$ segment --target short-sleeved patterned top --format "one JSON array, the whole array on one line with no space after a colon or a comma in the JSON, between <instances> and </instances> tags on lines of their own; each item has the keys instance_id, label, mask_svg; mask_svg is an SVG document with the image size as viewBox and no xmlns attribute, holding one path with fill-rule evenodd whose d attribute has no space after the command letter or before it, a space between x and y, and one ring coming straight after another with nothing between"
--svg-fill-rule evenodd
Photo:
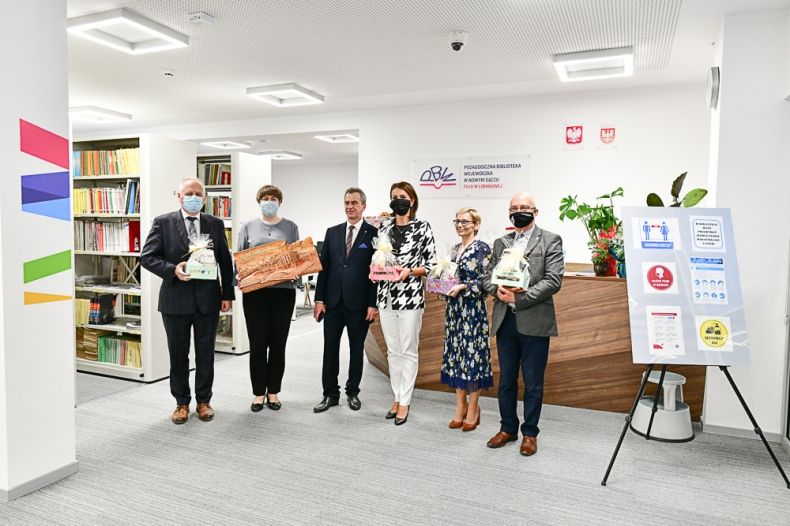
<instances>
[{"instance_id":1,"label":"short-sleeved patterned top","mask_svg":"<svg viewBox=\"0 0 790 526\"><path fill-rule=\"evenodd\" d=\"M383 221L379 228L379 232L388 235L393 245L394 253L400 266L408 268L426 267L435 257L435 243L433 234L429 223L416 219L410 220L408 224L402 227L395 225L393 217ZM390 308L394 310L412 310L425 308L423 278L411 275L402 282L379 281L378 286L377 304L379 308Z\"/></svg>"}]
</instances>

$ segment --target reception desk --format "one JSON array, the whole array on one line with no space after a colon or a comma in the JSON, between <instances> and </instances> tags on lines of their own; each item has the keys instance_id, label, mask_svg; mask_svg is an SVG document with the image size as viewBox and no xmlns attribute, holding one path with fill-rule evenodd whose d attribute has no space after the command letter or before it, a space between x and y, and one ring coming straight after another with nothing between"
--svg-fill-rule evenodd
<instances>
[{"instance_id":1,"label":"reception desk","mask_svg":"<svg viewBox=\"0 0 790 526\"><path fill-rule=\"evenodd\" d=\"M639 387L644 366L633 364L631 360L631 345L626 284L624 278L565 275L561 291L554 297L560 336L552 338L545 378L544 403L558 405L616 412L628 412ZM434 294L426 294L426 306L420 338L417 388L452 391L439 381L444 341L444 303ZM671 370L686 377L687 382L683 389L686 403L690 406L692 419L698 421L701 415L705 376L705 366L673 366ZM387 375L386 347L379 321L371 325L365 344L366 357L376 367ZM484 396L496 397L499 371L495 338L491 337L492 363L495 380L495 387L484 392ZM491 309L489 298L489 318Z\"/></svg>"}]
</instances>

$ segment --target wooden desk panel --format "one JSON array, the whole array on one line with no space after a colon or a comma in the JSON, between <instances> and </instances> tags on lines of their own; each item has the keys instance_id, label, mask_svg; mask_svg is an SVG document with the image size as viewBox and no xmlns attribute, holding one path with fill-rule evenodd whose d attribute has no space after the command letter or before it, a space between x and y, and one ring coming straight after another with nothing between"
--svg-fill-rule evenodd
<instances>
[{"instance_id":1,"label":"wooden desk panel","mask_svg":"<svg viewBox=\"0 0 790 526\"><path fill-rule=\"evenodd\" d=\"M628 412L638 389L644 367L631 362L631 345L626 284L624 279L571 276L565 276L562 289L555 297L555 301L560 335L552 339L545 380L544 403L617 412ZM444 303L435 294L426 294L426 307L420 338L420 355L416 387L451 392L439 379L444 342ZM692 419L698 421L701 413L705 376L705 366L673 366L671 370L685 376L684 396L691 409ZM365 345L365 351L369 361L383 373L388 374L385 344L379 321L372 323ZM499 371L495 338L491 338L491 347L495 386L482 395L496 397ZM489 300L489 319L491 311L491 300Z\"/></svg>"}]
</instances>

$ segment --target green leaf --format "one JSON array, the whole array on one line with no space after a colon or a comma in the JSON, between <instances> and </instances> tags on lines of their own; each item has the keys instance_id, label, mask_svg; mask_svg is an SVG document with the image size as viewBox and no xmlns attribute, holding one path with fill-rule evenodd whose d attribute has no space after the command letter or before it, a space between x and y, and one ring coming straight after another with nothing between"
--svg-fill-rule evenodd
<instances>
[{"instance_id":1,"label":"green leaf","mask_svg":"<svg viewBox=\"0 0 790 526\"><path fill-rule=\"evenodd\" d=\"M671 190L671 194L674 198L678 198L687 174L687 172L684 172L673 181Z\"/></svg>"},{"instance_id":2,"label":"green leaf","mask_svg":"<svg viewBox=\"0 0 790 526\"><path fill-rule=\"evenodd\" d=\"M593 209L588 205L583 203L578 206L578 211L580 215L584 216L590 214Z\"/></svg>"},{"instance_id":3,"label":"green leaf","mask_svg":"<svg viewBox=\"0 0 790 526\"><path fill-rule=\"evenodd\" d=\"M681 202L677 202L671 205L669 206L674 207L680 207L682 203Z\"/></svg>"},{"instance_id":4,"label":"green leaf","mask_svg":"<svg viewBox=\"0 0 790 526\"><path fill-rule=\"evenodd\" d=\"M623 188L621 187L616 188L611 194L611 197L615 197L620 196L621 198L624 194Z\"/></svg>"},{"instance_id":5,"label":"green leaf","mask_svg":"<svg viewBox=\"0 0 790 526\"><path fill-rule=\"evenodd\" d=\"M700 188L695 188L687 193L684 197L681 204L685 207L692 207L699 203L703 198L707 195L708 191L704 189Z\"/></svg>"},{"instance_id":6,"label":"green leaf","mask_svg":"<svg viewBox=\"0 0 790 526\"><path fill-rule=\"evenodd\" d=\"M655 193L650 193L647 197L647 206L658 207L662 207L665 205L664 204L661 198Z\"/></svg>"},{"instance_id":7,"label":"green leaf","mask_svg":"<svg viewBox=\"0 0 790 526\"><path fill-rule=\"evenodd\" d=\"M605 194L596 198L599 200L602 199L610 199L610 194Z\"/></svg>"}]
</instances>

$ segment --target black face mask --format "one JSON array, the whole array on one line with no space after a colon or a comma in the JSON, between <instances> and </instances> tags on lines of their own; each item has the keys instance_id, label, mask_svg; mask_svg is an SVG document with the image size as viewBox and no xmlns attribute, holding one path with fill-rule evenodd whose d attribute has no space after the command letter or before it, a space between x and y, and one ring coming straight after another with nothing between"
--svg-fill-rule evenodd
<instances>
[{"instance_id":1,"label":"black face mask","mask_svg":"<svg viewBox=\"0 0 790 526\"><path fill-rule=\"evenodd\" d=\"M408 214L411 207L409 200L405 199L393 199L390 204L390 207L397 216L403 216Z\"/></svg>"},{"instance_id":2,"label":"black face mask","mask_svg":"<svg viewBox=\"0 0 790 526\"><path fill-rule=\"evenodd\" d=\"M513 225L517 228L524 228L528 226L533 222L534 218L534 214L531 212L524 212L520 211L518 212L514 212L510 214L510 220Z\"/></svg>"}]
</instances>

